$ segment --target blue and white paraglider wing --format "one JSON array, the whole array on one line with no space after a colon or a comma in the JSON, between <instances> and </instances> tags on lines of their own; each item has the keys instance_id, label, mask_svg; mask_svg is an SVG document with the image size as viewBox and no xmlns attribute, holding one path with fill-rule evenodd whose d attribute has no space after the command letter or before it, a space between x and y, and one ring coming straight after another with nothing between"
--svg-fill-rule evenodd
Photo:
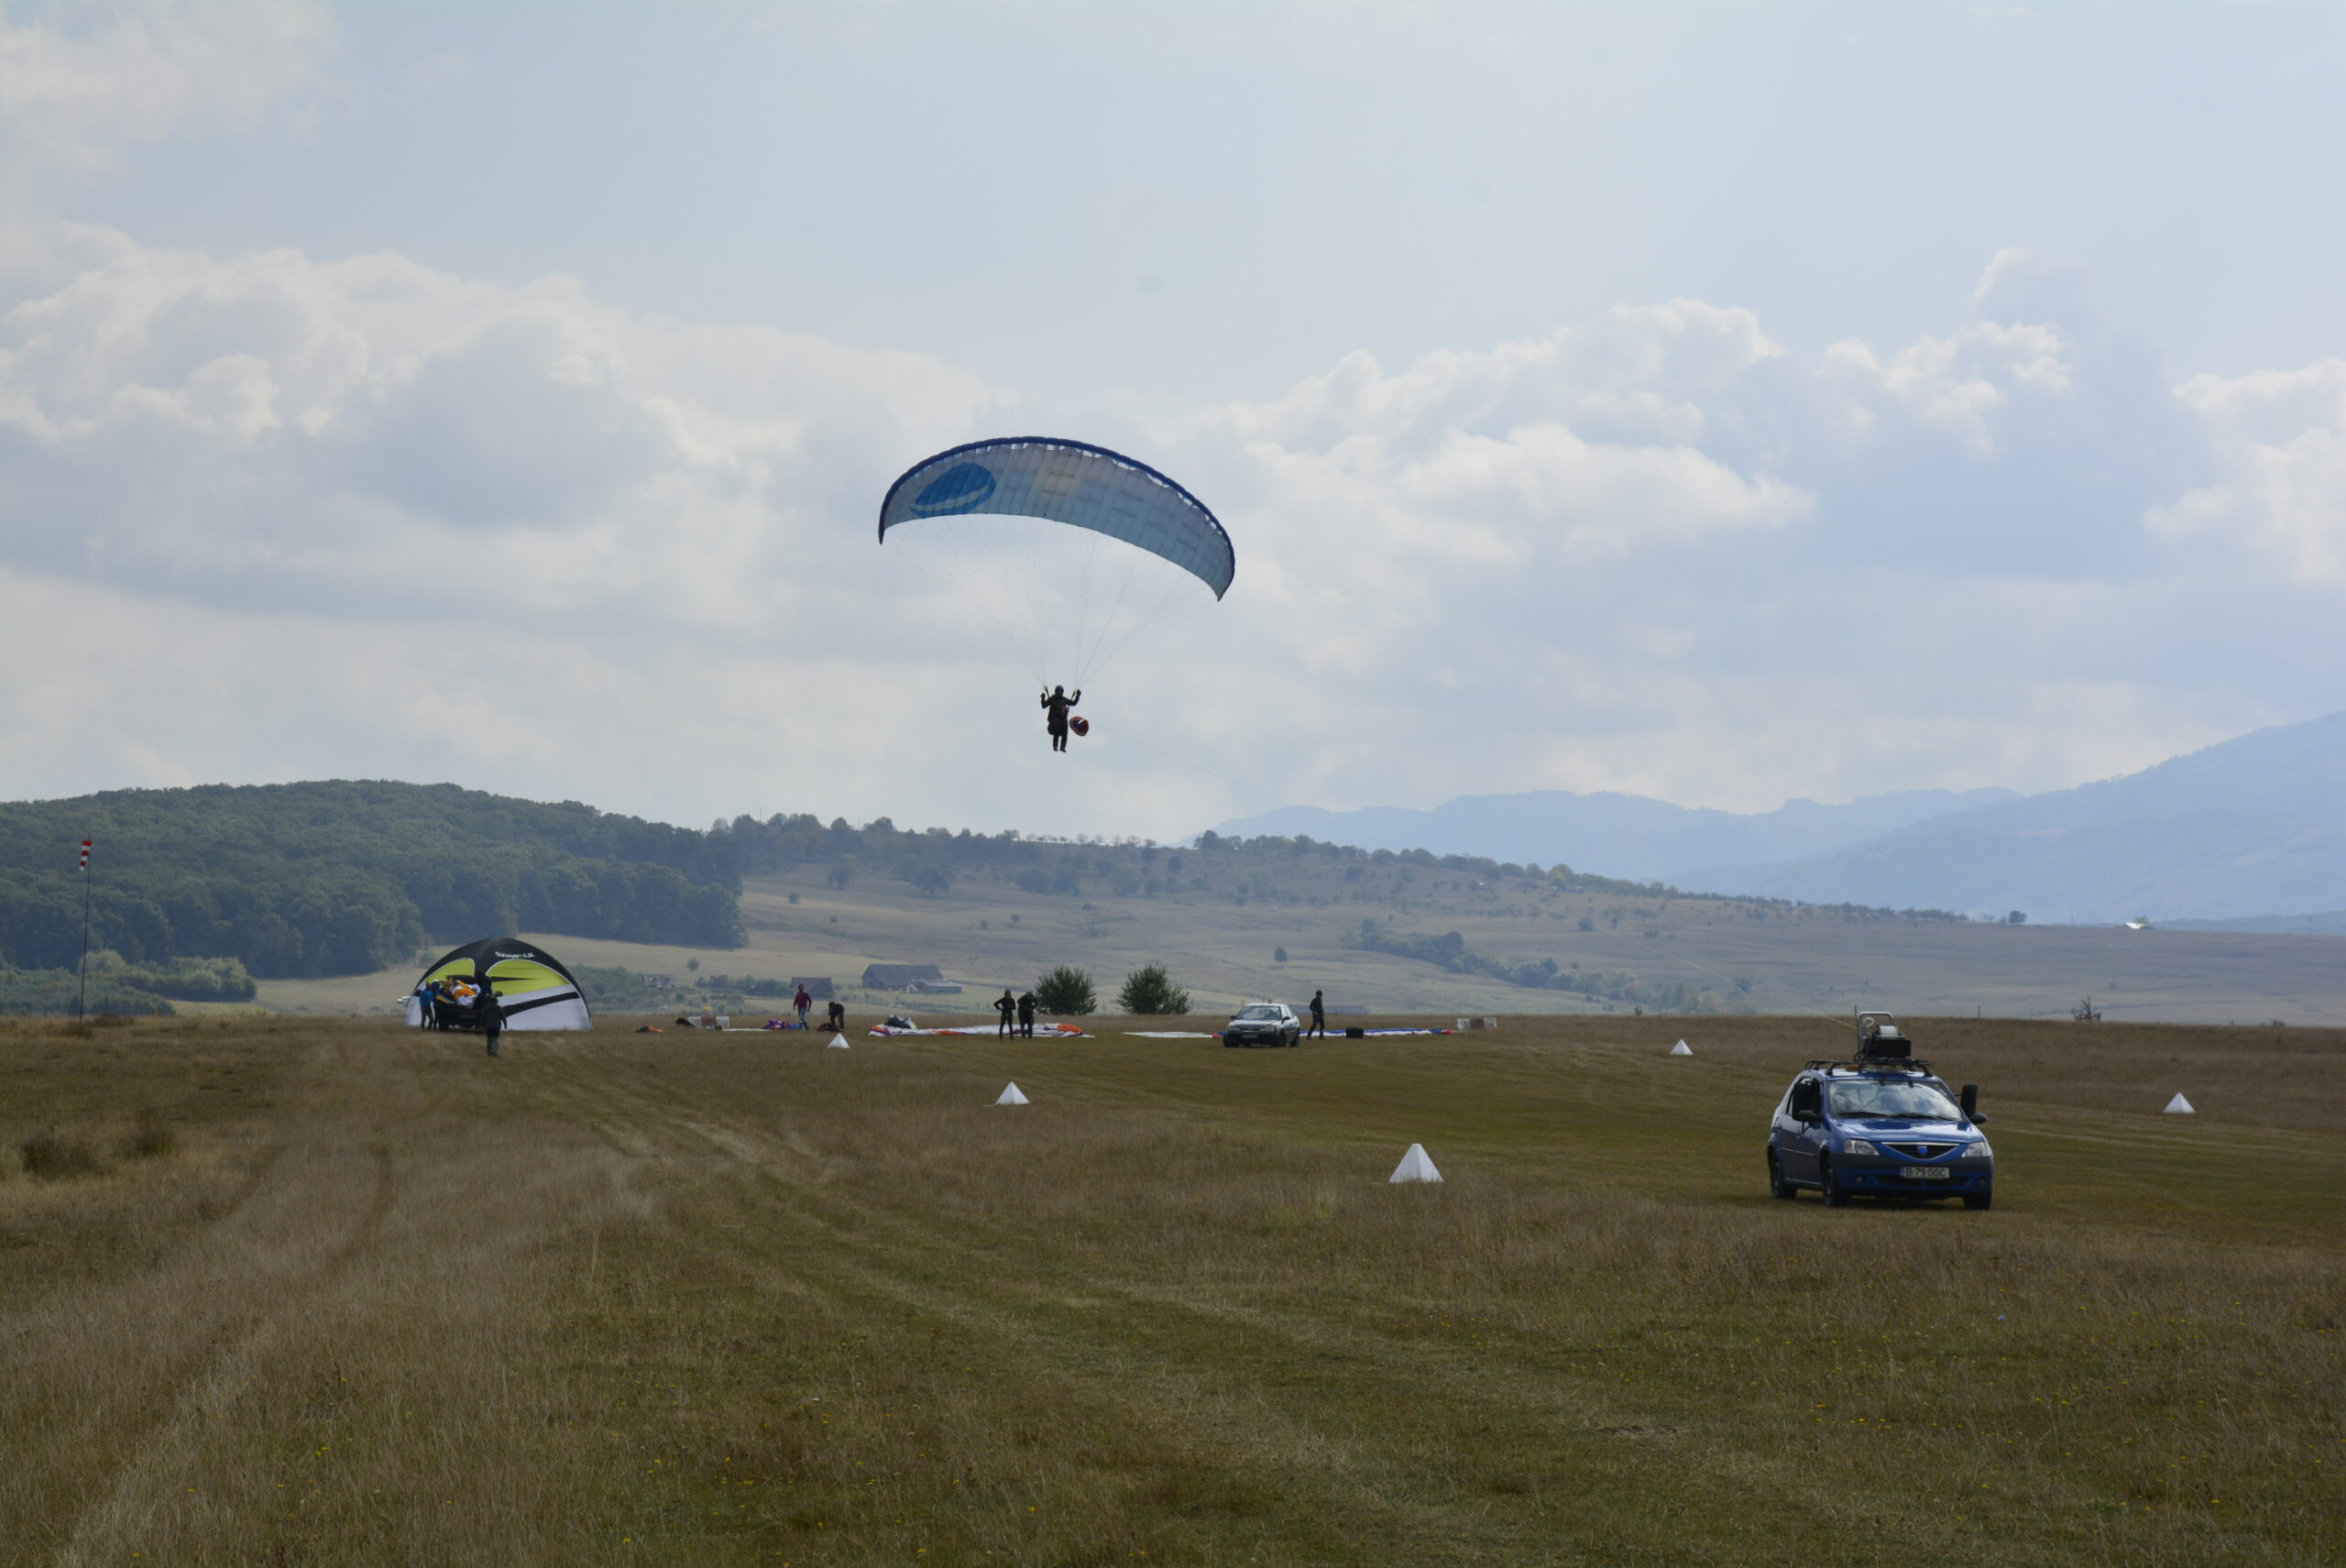
<instances>
[{"instance_id":1,"label":"blue and white paraglider wing","mask_svg":"<svg viewBox=\"0 0 2346 1568\"><path fill-rule=\"evenodd\" d=\"M1234 553L1228 535L1213 514L1183 487L1146 465L1104 448L1069 440L1030 437L987 440L958 446L924 460L896 479L880 509L879 535L883 543L891 528L913 521L983 513L1043 519L1123 540L1197 576L1221 598L1234 577Z\"/></svg>"}]
</instances>

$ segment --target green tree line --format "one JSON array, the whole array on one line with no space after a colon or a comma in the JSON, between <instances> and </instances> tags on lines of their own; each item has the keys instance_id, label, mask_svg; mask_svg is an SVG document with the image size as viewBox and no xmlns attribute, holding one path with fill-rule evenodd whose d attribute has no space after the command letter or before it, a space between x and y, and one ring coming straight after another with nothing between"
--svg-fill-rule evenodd
<instances>
[{"instance_id":1,"label":"green tree line","mask_svg":"<svg viewBox=\"0 0 2346 1568\"><path fill-rule=\"evenodd\" d=\"M140 965L190 957L233 958L262 979L366 972L410 956L418 946L519 930L716 948L742 946L738 849L731 838L598 812L574 801L547 806L456 788L373 781L335 781L282 785L118 791L71 800L0 805L0 960L31 969L71 969L80 954L83 882L74 867L80 839L98 840L90 890L92 943Z\"/></svg>"}]
</instances>

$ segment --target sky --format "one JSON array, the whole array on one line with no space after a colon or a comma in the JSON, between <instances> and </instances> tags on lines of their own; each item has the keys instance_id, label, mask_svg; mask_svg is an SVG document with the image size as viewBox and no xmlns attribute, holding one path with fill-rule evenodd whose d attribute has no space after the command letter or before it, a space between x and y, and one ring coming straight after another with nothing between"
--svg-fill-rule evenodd
<instances>
[{"instance_id":1,"label":"sky","mask_svg":"<svg viewBox=\"0 0 2346 1568\"><path fill-rule=\"evenodd\" d=\"M1617 789L1737 811L1923 786L2060 788L2249 730L2346 708L2346 9L2335 5L1192 4L0 4L0 796L345 775L439 781L693 823L745 812L1167 839L1277 804L1431 806L1464 792ZM1057 617L1067 582L975 595L872 537L879 499L898 472L959 441L1030 433L1100 442L1174 474L1228 525L1240 565L1227 598L1138 630L1086 687L1095 734L1053 758L1004 616Z\"/></svg>"}]
</instances>

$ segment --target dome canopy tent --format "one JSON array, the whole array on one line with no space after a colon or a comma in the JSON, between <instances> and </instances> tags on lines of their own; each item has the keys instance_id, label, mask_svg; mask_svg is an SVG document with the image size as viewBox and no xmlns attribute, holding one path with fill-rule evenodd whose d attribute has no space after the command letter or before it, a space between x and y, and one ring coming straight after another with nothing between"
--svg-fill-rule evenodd
<instances>
[{"instance_id":1,"label":"dome canopy tent","mask_svg":"<svg viewBox=\"0 0 2346 1568\"><path fill-rule=\"evenodd\" d=\"M591 1015L576 979L559 960L534 945L510 936L483 938L455 948L424 970L406 1002L406 1019L411 1026L422 1023L422 988L433 980L486 980L499 1000L509 1031L591 1028Z\"/></svg>"}]
</instances>

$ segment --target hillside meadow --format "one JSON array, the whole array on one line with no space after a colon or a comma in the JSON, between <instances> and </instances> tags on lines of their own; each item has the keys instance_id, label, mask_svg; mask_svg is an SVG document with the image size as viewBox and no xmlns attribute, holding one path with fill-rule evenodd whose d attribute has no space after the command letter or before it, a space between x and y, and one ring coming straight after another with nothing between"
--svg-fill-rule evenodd
<instances>
[{"instance_id":1,"label":"hillside meadow","mask_svg":"<svg viewBox=\"0 0 2346 1568\"><path fill-rule=\"evenodd\" d=\"M1799 1019L1506 1018L1496 1032L1246 1052L1124 1033L1165 1021L1094 1020L1095 1039L1028 1043L672 1032L508 1036L506 1054L368 1019L227 1018L0 1027L0 1541L24 1563L1641 1563L2319 1564L2346 1554L2346 1100L2339 1032L1921 1021L1915 1032L1951 1080L1980 1082L2002 1169L1994 1212L1770 1201L1760 1176L1763 1117L1792 1069L1842 1036ZM1396 1188L1384 1179L1409 1141L1428 1146L1446 1182ZM2180 1088L2200 1113L2158 1113ZM1014 1078L1033 1103L992 1103Z\"/></svg>"},{"instance_id":2,"label":"hillside meadow","mask_svg":"<svg viewBox=\"0 0 2346 1568\"><path fill-rule=\"evenodd\" d=\"M1110 885L1037 894L1010 883L968 879L932 897L895 877L867 876L836 888L815 872L748 878L740 905L749 945L737 948L648 944L522 931L567 960L676 976L833 977L856 1004L892 1003L851 985L870 962L932 962L972 989L962 997L902 999L921 1018L983 1014L986 985L1025 984L1059 962L1087 970L1109 999L1124 975L1146 962L1166 961L1201 1010L1266 996L1299 1003L1321 987L1334 1005L1439 1014L1545 1012L1594 1016L1631 1014L1635 1003L1523 986L1345 942L1365 917L1398 934L1459 932L1469 949L1515 961L1538 959L1703 993L1720 1010L1849 1014L1854 1008L2064 1019L2086 994L2112 1020L2346 1025L2346 938L2326 936L1991 925L1657 894L1636 895L1483 884L1472 874L1408 865L1348 883L1345 862L1248 855L1225 867L1191 854L1182 891L1120 894ZM387 1013L420 973L413 961L367 975L260 982L260 1002L280 1012ZM773 1003L743 1002L740 1011L775 1011Z\"/></svg>"}]
</instances>

